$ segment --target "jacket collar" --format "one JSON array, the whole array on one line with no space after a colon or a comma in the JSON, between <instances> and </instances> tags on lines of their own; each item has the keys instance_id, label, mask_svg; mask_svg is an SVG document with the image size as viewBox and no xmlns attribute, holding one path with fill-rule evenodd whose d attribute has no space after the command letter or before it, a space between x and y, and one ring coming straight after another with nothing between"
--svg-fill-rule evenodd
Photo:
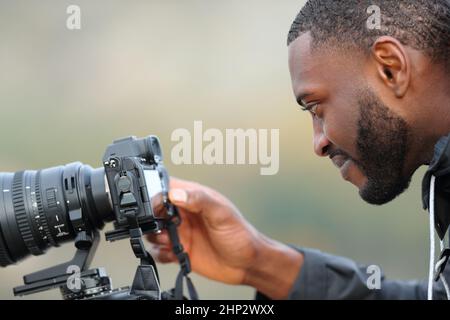
<instances>
[{"instance_id":1,"label":"jacket collar","mask_svg":"<svg viewBox=\"0 0 450 320\"><path fill-rule=\"evenodd\" d=\"M443 239L450 224L450 134L440 138L435 146L433 158L422 180L422 200L424 209L428 209L430 196L430 183L432 174L436 177L435 182L435 206L434 210L435 214L435 228L441 240Z\"/></svg>"}]
</instances>

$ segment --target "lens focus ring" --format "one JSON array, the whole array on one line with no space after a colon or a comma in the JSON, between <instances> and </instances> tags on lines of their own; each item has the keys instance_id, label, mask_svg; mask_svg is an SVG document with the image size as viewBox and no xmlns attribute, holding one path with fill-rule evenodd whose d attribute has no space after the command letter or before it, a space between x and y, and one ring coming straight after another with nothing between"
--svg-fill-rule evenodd
<instances>
[{"instance_id":1,"label":"lens focus ring","mask_svg":"<svg viewBox=\"0 0 450 320\"><path fill-rule=\"evenodd\" d=\"M23 239L26 246L33 255L40 255L40 250L36 244L30 225L29 219L26 211L24 202L25 200L25 196L23 190L23 181L24 171L15 173L13 181L12 193L13 205L17 223L21 234Z\"/></svg>"},{"instance_id":2,"label":"lens focus ring","mask_svg":"<svg viewBox=\"0 0 450 320\"><path fill-rule=\"evenodd\" d=\"M54 246L58 246L57 245L52 236L49 230L49 227L47 221L47 217L43 210L41 197L40 186L40 174L38 173L36 177L35 189L36 199L37 208L40 218L39 218L44 234L42 237L42 239Z\"/></svg>"}]
</instances>

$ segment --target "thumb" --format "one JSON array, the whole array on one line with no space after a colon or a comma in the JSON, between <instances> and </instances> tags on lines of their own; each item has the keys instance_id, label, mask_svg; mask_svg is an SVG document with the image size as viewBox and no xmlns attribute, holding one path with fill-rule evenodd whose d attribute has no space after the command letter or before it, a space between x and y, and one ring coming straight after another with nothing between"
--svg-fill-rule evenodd
<instances>
[{"instance_id":1,"label":"thumb","mask_svg":"<svg viewBox=\"0 0 450 320\"><path fill-rule=\"evenodd\" d=\"M182 208L194 213L201 213L203 212L208 213L216 204L214 200L208 193L201 189L189 189L191 190L176 188L169 191L169 198L172 203L178 207Z\"/></svg>"}]
</instances>

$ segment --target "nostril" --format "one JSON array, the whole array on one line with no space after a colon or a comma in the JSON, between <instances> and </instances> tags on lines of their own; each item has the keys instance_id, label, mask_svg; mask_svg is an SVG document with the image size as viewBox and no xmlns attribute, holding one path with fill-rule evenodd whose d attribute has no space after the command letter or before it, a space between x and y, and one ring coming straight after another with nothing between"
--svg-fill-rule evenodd
<instances>
[{"instance_id":1,"label":"nostril","mask_svg":"<svg viewBox=\"0 0 450 320\"><path fill-rule=\"evenodd\" d=\"M329 145L333 145L332 144L325 135L321 132L316 131L314 134L313 139L314 152L315 152L317 156L322 157L323 157L327 156L330 151Z\"/></svg>"}]
</instances>

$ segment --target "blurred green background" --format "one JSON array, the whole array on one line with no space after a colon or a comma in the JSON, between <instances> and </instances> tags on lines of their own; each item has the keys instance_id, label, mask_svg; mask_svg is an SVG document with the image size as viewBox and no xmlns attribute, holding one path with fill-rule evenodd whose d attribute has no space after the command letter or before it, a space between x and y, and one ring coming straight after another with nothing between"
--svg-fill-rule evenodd
<instances>
[{"instance_id":1,"label":"blurred green background","mask_svg":"<svg viewBox=\"0 0 450 320\"><path fill-rule=\"evenodd\" d=\"M286 36L291 23L304 1L285 0L208 1L204 0L124 1L9 0L0 3L0 171L43 168L79 160L98 168L105 148L113 139L131 134L139 136L155 134L160 137L166 156L166 164L171 174L210 185L226 195L237 205L248 220L264 233L278 240L350 257L360 262L380 265L389 277L405 279L424 277L427 269L427 216L421 208L420 182L423 169L417 173L410 189L393 203L380 207L371 206L360 200L355 187L343 181L329 159L318 159L312 151L312 129L309 116L299 111L292 94L287 66ZM170 150L176 144L169 139L172 131L178 128L193 130L193 120L202 120L204 128L280 128L280 170L276 176L260 176L259 166L243 165L211 166L203 165L174 166L170 161ZM137 261L132 254L127 240L111 244L102 241L92 266L105 266L117 287L131 283ZM32 257L17 265L0 270L0 298L12 299L12 287L21 284L21 275L67 260L73 253L72 244L67 244L39 257ZM254 290L250 287L225 285L193 275L202 299L253 299ZM71 31L66 28L66 7L74 3L81 7L81 30ZM178 267L174 265L161 265L162 287L166 289L173 286ZM32 296L41 299L59 299L59 291L53 291Z\"/></svg>"}]
</instances>

